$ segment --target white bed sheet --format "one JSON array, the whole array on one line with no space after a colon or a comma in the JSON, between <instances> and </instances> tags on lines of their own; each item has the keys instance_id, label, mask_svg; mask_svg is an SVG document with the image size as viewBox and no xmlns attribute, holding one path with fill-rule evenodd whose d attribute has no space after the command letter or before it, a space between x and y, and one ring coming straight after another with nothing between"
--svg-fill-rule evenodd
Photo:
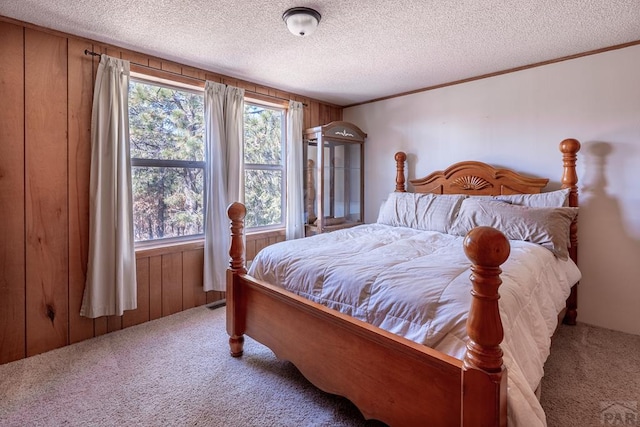
<instances>
[{"instance_id":1,"label":"white bed sheet","mask_svg":"<svg viewBox=\"0 0 640 427\"><path fill-rule=\"evenodd\" d=\"M248 273L257 278L283 287L299 295L460 359L464 356L466 343L466 321L471 300L470 263L463 251L462 237L434 232L376 224L370 224L273 245L262 250L253 261ZM510 426L546 426L544 413L534 392L543 375L543 367L550 351L550 338L557 325L557 314L564 306L572 285L580 279L580 272L572 261L560 261L548 250L538 245L520 241L511 241L511 254L502 269L499 305L505 334L503 342L504 362L508 370L508 409Z\"/></svg>"}]
</instances>

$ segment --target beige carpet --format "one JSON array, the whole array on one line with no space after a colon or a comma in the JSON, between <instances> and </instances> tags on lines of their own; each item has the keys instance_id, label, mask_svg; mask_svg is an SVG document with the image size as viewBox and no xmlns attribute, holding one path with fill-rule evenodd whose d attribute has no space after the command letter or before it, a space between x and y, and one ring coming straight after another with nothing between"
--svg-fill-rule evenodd
<instances>
[{"instance_id":1,"label":"beige carpet","mask_svg":"<svg viewBox=\"0 0 640 427\"><path fill-rule=\"evenodd\" d=\"M553 340L551 355L545 366L545 376L543 380L541 402L547 415L548 425L552 427L584 427L609 425L626 426L640 426L640 336L626 334L582 324L575 326L561 326Z\"/></svg>"},{"instance_id":2,"label":"beige carpet","mask_svg":"<svg viewBox=\"0 0 640 427\"><path fill-rule=\"evenodd\" d=\"M309 384L291 364L277 360L269 350L247 338L244 358L235 359L228 356L227 337L224 328L224 308L215 310L199 307L168 317L93 339L27 359L0 366L0 426L364 426L374 426L380 423L364 421L355 407L342 398L325 394ZM548 375L543 384L543 404L547 410L550 426L577 426L600 425L600 401L618 401L627 402L640 400L640 337L580 325L560 329L548 367Z\"/></svg>"}]
</instances>

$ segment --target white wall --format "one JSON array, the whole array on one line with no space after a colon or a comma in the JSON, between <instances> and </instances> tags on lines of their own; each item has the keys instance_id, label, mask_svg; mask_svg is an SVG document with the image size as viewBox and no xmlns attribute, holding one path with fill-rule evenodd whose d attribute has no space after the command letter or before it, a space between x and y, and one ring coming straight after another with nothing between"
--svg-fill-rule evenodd
<instances>
[{"instance_id":1,"label":"white wall","mask_svg":"<svg viewBox=\"0 0 640 427\"><path fill-rule=\"evenodd\" d=\"M579 289L578 321L640 335L640 45L630 47L467 83L348 108L344 112L344 119L360 126L369 135L365 145L365 210L367 222L375 222L379 204L394 187L395 170L394 153L401 150L408 153L408 178L416 178L461 160L478 160L513 169L531 175L551 178L549 190L559 189L562 165L558 144L565 138L576 138L583 144L578 159L579 188L581 209L579 217L579 263L583 276Z\"/></svg>"}]
</instances>

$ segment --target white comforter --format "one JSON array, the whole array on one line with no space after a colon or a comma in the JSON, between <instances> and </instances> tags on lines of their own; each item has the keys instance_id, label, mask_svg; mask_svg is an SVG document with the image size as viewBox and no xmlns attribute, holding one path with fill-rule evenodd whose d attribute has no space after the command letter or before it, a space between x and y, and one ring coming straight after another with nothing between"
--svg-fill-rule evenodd
<instances>
[{"instance_id":1,"label":"white comforter","mask_svg":"<svg viewBox=\"0 0 640 427\"><path fill-rule=\"evenodd\" d=\"M467 338L465 326L471 299L470 264L463 251L463 238L446 234L378 224L370 224L304 239L283 242L263 249L251 264L249 274L354 317L461 359L464 355ZM509 424L515 426L546 426L544 413L534 393L543 375L543 365L549 354L551 336L557 324L557 314L564 306L572 285L580 279L580 273L573 261L559 261L549 250L537 245L520 241L511 241L511 255L503 266L500 307L505 336L502 347L508 372Z\"/></svg>"}]
</instances>

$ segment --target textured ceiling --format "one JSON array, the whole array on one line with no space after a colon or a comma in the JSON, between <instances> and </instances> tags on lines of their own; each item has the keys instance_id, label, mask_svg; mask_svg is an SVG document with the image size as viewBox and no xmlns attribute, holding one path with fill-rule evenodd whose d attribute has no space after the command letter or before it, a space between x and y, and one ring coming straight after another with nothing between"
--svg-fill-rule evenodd
<instances>
[{"instance_id":1,"label":"textured ceiling","mask_svg":"<svg viewBox=\"0 0 640 427\"><path fill-rule=\"evenodd\" d=\"M242 79L282 89L339 105L347 105L563 57L602 48L640 40L640 0L394 0L360 1L338 0L321 1L259 0L247 1L211 0L0 0L0 15L77 35ZM284 10L296 6L312 7L323 15L317 32L305 38L295 37L288 32L281 17Z\"/></svg>"}]
</instances>

